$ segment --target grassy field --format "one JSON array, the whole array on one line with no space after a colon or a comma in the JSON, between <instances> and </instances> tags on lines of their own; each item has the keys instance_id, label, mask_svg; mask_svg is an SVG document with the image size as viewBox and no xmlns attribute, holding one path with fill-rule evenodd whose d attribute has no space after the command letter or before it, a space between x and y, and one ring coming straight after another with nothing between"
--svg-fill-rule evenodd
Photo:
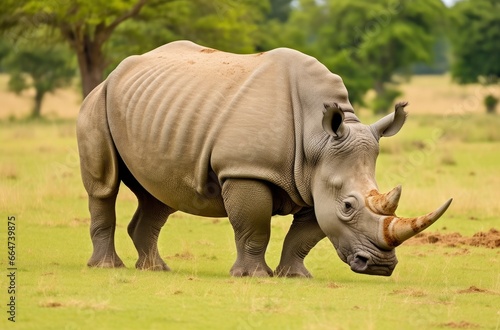
<instances>
[{"instance_id":1,"label":"grassy field","mask_svg":"<svg viewBox=\"0 0 500 330\"><path fill-rule=\"evenodd\" d=\"M7 216L16 216L16 329L361 329L500 329L500 249L456 244L422 244L415 241L405 242L397 251L400 262L390 278L354 274L339 259L330 243L323 239L305 261L315 279L251 278L232 278L227 274L235 258L232 228L226 219L199 218L180 213L174 214L164 228L159 243L160 252L172 269L168 274L134 270L136 251L126 233L126 227L136 207L135 197L125 188L120 192L117 209L118 225L116 236L117 250L128 269L88 269L85 264L91 253L86 195L80 180L73 119L26 122L3 119L0 124L0 207L3 223L0 227L0 242L7 241ZM402 131L394 137L382 140L376 178L383 192L398 184L404 185L398 214L412 216L429 212L452 196L454 202L444 217L426 231L443 235L458 232L465 237L500 226L500 116L488 116L468 106L475 97L449 102L450 108L440 111L419 111L417 96L409 99L411 116ZM277 265L283 239L290 224L290 217L275 217L272 223L272 234L267 260L272 268ZM0 303L3 307L0 322L0 329L15 328L7 319L8 253L5 243L0 252ZM362 120L369 123L375 119L363 113Z\"/></svg>"}]
</instances>

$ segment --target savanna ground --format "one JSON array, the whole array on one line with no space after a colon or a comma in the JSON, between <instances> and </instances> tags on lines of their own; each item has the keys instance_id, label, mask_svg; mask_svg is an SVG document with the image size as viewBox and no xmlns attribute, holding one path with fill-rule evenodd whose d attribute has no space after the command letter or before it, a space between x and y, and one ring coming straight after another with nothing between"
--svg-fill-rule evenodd
<instances>
[{"instance_id":1,"label":"savanna ground","mask_svg":"<svg viewBox=\"0 0 500 330\"><path fill-rule=\"evenodd\" d=\"M58 92L48 100L43 110L50 119L36 122L13 119L28 113L30 106L29 93L19 97L5 92L5 77L0 77L0 206L2 221L0 228L0 304L2 308L0 328L39 329L415 329L500 329L500 323L500 190L500 116L483 115L482 98L485 92L481 86L462 87L450 85L448 77L417 77L403 86L410 116L403 130L396 137L382 139L376 177L382 192L398 184L404 185L398 215L413 216L429 212L453 196L454 201L447 213L421 236L406 242L396 250L400 261L391 278L353 274L340 260L329 242L322 240L305 261L315 279L255 278L230 278L228 272L235 258L232 228L226 219L197 218L181 213L174 214L165 226L159 241L160 252L172 269L169 273L147 272L133 269L137 253L126 233L126 227L136 207L135 197L125 188L120 192L117 209L116 243L118 252L128 267L124 269L89 269L85 265L91 253L86 195L80 181L74 124L80 101L76 92L68 90ZM16 216L16 324L8 322L7 220L10 215ZM290 217L275 217L272 223L272 234L267 260L272 268L277 265L284 236L290 224ZM376 120L363 110L360 118L367 123Z\"/></svg>"}]
</instances>

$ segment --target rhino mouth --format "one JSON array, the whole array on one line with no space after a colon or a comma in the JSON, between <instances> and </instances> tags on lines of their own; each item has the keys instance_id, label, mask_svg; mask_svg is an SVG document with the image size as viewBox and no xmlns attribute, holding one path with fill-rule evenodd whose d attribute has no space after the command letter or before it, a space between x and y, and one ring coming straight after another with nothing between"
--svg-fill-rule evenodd
<instances>
[{"instance_id":1,"label":"rhino mouth","mask_svg":"<svg viewBox=\"0 0 500 330\"><path fill-rule=\"evenodd\" d=\"M352 271L358 273L363 274L385 276L390 276L395 268L398 261L395 255L394 255L387 259L381 260L375 256L367 252L363 251L359 251L347 257L347 264L349 264Z\"/></svg>"}]
</instances>

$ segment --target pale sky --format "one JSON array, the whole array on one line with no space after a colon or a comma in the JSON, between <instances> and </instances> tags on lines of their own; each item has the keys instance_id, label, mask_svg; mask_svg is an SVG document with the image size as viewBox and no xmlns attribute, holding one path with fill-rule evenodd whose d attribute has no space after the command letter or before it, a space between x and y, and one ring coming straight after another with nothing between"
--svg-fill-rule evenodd
<instances>
[{"instance_id":1,"label":"pale sky","mask_svg":"<svg viewBox=\"0 0 500 330\"><path fill-rule=\"evenodd\" d=\"M445 3L445 5L449 7L451 6L456 2L458 1L456 0L442 0L443 3Z\"/></svg>"}]
</instances>

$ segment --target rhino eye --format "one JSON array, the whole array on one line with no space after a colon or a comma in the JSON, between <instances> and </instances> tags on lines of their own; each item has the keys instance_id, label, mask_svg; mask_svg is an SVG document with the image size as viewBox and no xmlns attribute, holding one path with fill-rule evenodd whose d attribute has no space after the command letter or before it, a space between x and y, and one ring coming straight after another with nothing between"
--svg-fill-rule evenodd
<instances>
[{"instance_id":1,"label":"rhino eye","mask_svg":"<svg viewBox=\"0 0 500 330\"><path fill-rule=\"evenodd\" d=\"M356 198L350 196L340 202L338 206L339 210L338 215L340 219L347 222L352 220L354 215L356 214L356 211L358 207L358 203L356 199Z\"/></svg>"}]
</instances>

